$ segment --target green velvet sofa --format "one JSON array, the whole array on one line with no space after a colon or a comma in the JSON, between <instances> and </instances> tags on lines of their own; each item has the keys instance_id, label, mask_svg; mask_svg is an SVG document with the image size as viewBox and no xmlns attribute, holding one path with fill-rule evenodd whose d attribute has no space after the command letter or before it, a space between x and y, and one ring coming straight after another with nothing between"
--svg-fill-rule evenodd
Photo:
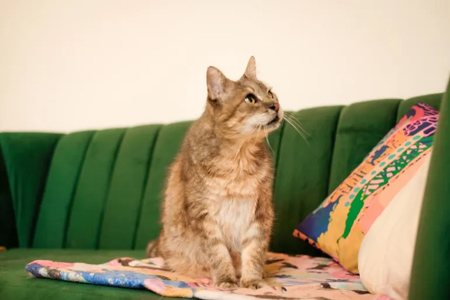
<instances>
[{"instance_id":1,"label":"green velvet sofa","mask_svg":"<svg viewBox=\"0 0 450 300\"><path fill-rule=\"evenodd\" d=\"M99 263L121 256L143 257L146 242L157 237L160 226L158 219L162 188L167 168L175 156L190 121L166 125L151 125L64 134L50 133L0 133L0 246L5 246L8 250L0 252L0 299L161 299L151 292L29 278L24 268L28 262L37 259ZM405 100L387 99L360 102L347 106L320 107L297 111L296 116L310 136L307 144L293 128L285 124L270 136L275 168L274 198L276 221L271 247L271 251L300 254L323 255L306 243L292 237L292 232L296 225L322 201L362 160L371 149L395 124L412 105L421 101L441 110L440 120L421 218L412 276L410 299L450 299L450 90L444 94L433 94Z\"/></svg>"}]
</instances>

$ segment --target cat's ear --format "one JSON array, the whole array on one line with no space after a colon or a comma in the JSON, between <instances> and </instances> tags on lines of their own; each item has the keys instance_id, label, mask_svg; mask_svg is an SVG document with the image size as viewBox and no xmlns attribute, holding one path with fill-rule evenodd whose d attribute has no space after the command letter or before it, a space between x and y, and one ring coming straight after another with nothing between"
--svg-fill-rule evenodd
<instances>
[{"instance_id":1,"label":"cat's ear","mask_svg":"<svg viewBox=\"0 0 450 300\"><path fill-rule=\"evenodd\" d=\"M256 62L254 56L251 56L248 62L247 67L245 71L244 76L250 79L256 80L257 79L256 74Z\"/></svg>"},{"instance_id":2,"label":"cat's ear","mask_svg":"<svg viewBox=\"0 0 450 300\"><path fill-rule=\"evenodd\" d=\"M222 72L216 68L210 66L207 70L207 83L208 95L211 100L217 100L221 98L222 98L226 91L226 88L228 79L224 76Z\"/></svg>"}]
</instances>

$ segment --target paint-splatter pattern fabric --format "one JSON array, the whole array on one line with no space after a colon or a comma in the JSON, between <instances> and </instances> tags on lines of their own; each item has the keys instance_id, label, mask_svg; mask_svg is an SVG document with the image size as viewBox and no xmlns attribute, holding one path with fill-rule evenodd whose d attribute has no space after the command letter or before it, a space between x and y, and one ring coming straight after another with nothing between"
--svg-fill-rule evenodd
<instances>
[{"instance_id":1,"label":"paint-splatter pattern fabric","mask_svg":"<svg viewBox=\"0 0 450 300\"><path fill-rule=\"evenodd\" d=\"M80 263L67 263L42 260L33 261L26 266L26 270L32 277L45 278L84 283L150 290L162 296L207 299L221 299L225 300L242 299L329 299L338 300L342 299L381 300L390 298L380 295L373 295L367 292L360 280L359 276L349 273L333 260L328 258L315 258L307 256L290 256L283 254L268 253L265 269L267 276L267 282L272 286L257 290L239 289L231 291L221 290L214 287L210 279L206 278L196 278L178 274L164 268L164 261L160 258L155 258L139 260L131 258L119 258L106 263L97 265Z\"/></svg>"},{"instance_id":2,"label":"paint-splatter pattern fabric","mask_svg":"<svg viewBox=\"0 0 450 300\"><path fill-rule=\"evenodd\" d=\"M433 108L425 104L419 103L413 107L383 139L379 142L363 161L334 191L317 209L306 217L294 231L294 236L306 240L338 261L349 271L358 273L358 255L361 242L373 223L401 188L406 184L423 162L425 157L431 152L433 140L440 114Z\"/></svg>"}]
</instances>

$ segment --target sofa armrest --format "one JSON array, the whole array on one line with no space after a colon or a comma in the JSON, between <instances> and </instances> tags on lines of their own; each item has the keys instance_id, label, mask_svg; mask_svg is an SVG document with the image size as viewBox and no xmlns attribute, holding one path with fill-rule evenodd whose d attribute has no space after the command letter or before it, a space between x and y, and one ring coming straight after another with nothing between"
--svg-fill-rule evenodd
<instances>
[{"instance_id":1,"label":"sofa armrest","mask_svg":"<svg viewBox=\"0 0 450 300\"><path fill-rule=\"evenodd\" d=\"M18 246L17 233L13 206L9 183L7 175L5 162L1 145L0 146L0 247L12 248Z\"/></svg>"},{"instance_id":2,"label":"sofa armrest","mask_svg":"<svg viewBox=\"0 0 450 300\"><path fill-rule=\"evenodd\" d=\"M38 211L44 188L49 167L54 149L62 134L46 133L0 133L0 240L0 246L15 247L29 247L31 243Z\"/></svg>"},{"instance_id":3,"label":"sofa armrest","mask_svg":"<svg viewBox=\"0 0 450 300\"><path fill-rule=\"evenodd\" d=\"M414 256L414 260L411 277L409 299L450 299L450 262L449 258L450 254L450 237L449 233L450 227L450 159L449 151L450 147L450 81L445 94L444 94L441 105L440 118L438 125L430 167L421 213Z\"/></svg>"}]
</instances>

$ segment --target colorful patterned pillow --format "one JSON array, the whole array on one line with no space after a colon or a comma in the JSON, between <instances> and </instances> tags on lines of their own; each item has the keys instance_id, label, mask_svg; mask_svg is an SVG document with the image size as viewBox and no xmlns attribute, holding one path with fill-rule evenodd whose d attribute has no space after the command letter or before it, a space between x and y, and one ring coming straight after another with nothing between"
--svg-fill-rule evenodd
<instances>
[{"instance_id":1,"label":"colorful patterned pillow","mask_svg":"<svg viewBox=\"0 0 450 300\"><path fill-rule=\"evenodd\" d=\"M337 260L343 267L352 272L358 273L358 254L361 243L371 226L391 200L413 175L422 162L424 157L430 153L439 115L437 111L428 105L420 103L414 106L383 139L379 142L363 161L334 191L316 210L307 216L294 232L294 236L308 241L313 245Z\"/></svg>"}]
</instances>

